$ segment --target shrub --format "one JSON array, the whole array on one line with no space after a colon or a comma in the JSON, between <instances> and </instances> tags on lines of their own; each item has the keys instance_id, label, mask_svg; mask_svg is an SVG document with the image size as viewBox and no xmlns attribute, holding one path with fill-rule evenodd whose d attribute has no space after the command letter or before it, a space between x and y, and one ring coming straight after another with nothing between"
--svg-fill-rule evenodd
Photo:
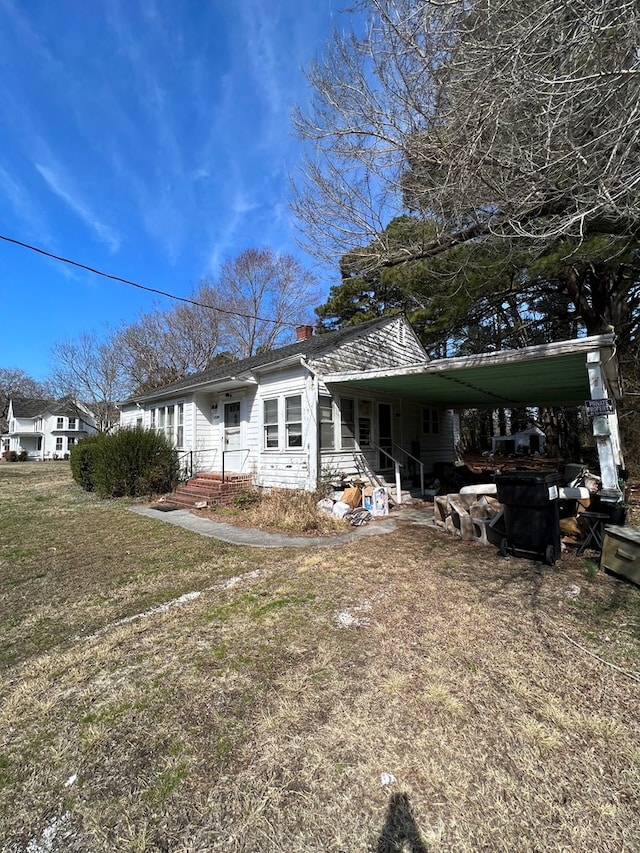
<instances>
[{"instance_id":1,"label":"shrub","mask_svg":"<svg viewBox=\"0 0 640 853\"><path fill-rule=\"evenodd\" d=\"M105 437L97 462L95 473L95 490L101 496L139 496L152 493L171 491L178 482L177 462L171 443L164 434L138 426L132 429L124 429Z\"/></svg>"},{"instance_id":2,"label":"shrub","mask_svg":"<svg viewBox=\"0 0 640 853\"><path fill-rule=\"evenodd\" d=\"M18 453L17 460L20 462L24 462L28 461L28 451L23 449Z\"/></svg>"},{"instance_id":3,"label":"shrub","mask_svg":"<svg viewBox=\"0 0 640 853\"><path fill-rule=\"evenodd\" d=\"M16 451L7 450L3 452L3 457L6 462L16 462L18 458Z\"/></svg>"},{"instance_id":4,"label":"shrub","mask_svg":"<svg viewBox=\"0 0 640 853\"><path fill-rule=\"evenodd\" d=\"M85 438L71 448L70 457L70 465L73 478L85 491L94 491L94 473L97 455L99 454L101 447L101 440L105 437L101 434L97 434Z\"/></svg>"},{"instance_id":5,"label":"shrub","mask_svg":"<svg viewBox=\"0 0 640 853\"><path fill-rule=\"evenodd\" d=\"M97 435L85 440L72 449L72 472L75 480L87 490L93 490L101 497L136 497L154 493L171 491L178 482L178 469L176 457L170 442L164 434L137 426L131 429L123 429L111 435ZM88 447L79 456L77 451L88 443Z\"/></svg>"}]
</instances>

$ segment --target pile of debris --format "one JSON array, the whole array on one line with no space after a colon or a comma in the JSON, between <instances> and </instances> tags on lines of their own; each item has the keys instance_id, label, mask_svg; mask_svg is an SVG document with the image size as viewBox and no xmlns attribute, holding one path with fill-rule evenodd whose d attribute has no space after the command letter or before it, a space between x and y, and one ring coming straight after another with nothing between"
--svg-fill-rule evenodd
<instances>
[{"instance_id":1,"label":"pile of debris","mask_svg":"<svg viewBox=\"0 0 640 853\"><path fill-rule=\"evenodd\" d=\"M435 496L434 501L434 518L435 524L467 541L478 540L484 544L492 544L497 545L505 534L502 522L503 510L495 495L496 491L495 484L482 484L463 487L459 493Z\"/></svg>"},{"instance_id":2,"label":"pile of debris","mask_svg":"<svg viewBox=\"0 0 640 853\"><path fill-rule=\"evenodd\" d=\"M484 544L499 546L506 533L503 508L497 497L497 487L495 483L466 485L457 493L434 497L434 520L436 525L467 541L477 540ZM601 478L584 469L579 475L565 486L558 489L560 537L563 545L579 546L585 542L589 529L583 514L589 514L602 508L598 494L601 487ZM607 513L614 523L618 523L613 507L609 507Z\"/></svg>"},{"instance_id":3,"label":"pile of debris","mask_svg":"<svg viewBox=\"0 0 640 853\"><path fill-rule=\"evenodd\" d=\"M347 520L352 526L359 526L369 521L373 518L379 518L388 515L389 509L389 500L386 488L379 486L375 486L369 481L357 477L337 483L329 494L318 502L318 510L328 515Z\"/></svg>"}]
</instances>

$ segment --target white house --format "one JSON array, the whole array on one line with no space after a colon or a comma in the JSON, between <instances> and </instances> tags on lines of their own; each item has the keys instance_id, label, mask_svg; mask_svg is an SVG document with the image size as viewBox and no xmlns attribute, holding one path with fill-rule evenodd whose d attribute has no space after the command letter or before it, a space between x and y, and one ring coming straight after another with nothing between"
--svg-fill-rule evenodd
<instances>
[{"instance_id":1,"label":"white house","mask_svg":"<svg viewBox=\"0 0 640 853\"><path fill-rule=\"evenodd\" d=\"M68 457L71 447L84 437L96 432L96 421L90 410L81 403L68 396L58 400L27 398L10 399L8 413L8 432L0 436L1 451L26 452L30 460L44 460Z\"/></svg>"},{"instance_id":2,"label":"white house","mask_svg":"<svg viewBox=\"0 0 640 853\"><path fill-rule=\"evenodd\" d=\"M419 478L432 471L435 463L454 463L459 439L459 411L470 408L578 405L590 401L604 488L616 499L620 498L619 477L624 465L614 403L621 395L613 334L470 356L430 360L405 317L392 316L314 336L312 326L298 327L298 340L289 346L212 368L120 403L122 428L139 424L165 432L178 451L183 469L189 472L239 473L251 476L256 486L315 489L324 476L337 472L392 478L399 490L400 472Z\"/></svg>"},{"instance_id":3,"label":"white house","mask_svg":"<svg viewBox=\"0 0 640 853\"><path fill-rule=\"evenodd\" d=\"M339 472L371 476L373 472L395 476L399 466L418 477L422 466L429 471L436 460L454 461L454 448L458 438L458 419L451 410L391 393L372 393L354 388L332 388L324 380L325 375L338 371L365 372L373 368L406 367L427 363L429 358L409 323L403 316L386 317L317 336L310 325L297 328L298 340L289 346L213 368L121 403L121 427L141 425L165 431L181 454L183 467L199 471L250 473L256 486L315 489L323 476Z\"/></svg>"}]
</instances>

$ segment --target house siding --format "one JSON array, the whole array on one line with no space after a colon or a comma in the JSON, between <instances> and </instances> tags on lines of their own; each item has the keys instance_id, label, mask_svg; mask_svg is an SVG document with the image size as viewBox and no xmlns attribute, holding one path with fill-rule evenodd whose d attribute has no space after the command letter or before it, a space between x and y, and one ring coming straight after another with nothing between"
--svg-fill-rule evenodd
<instances>
[{"instance_id":1,"label":"house siding","mask_svg":"<svg viewBox=\"0 0 640 853\"><path fill-rule=\"evenodd\" d=\"M338 346L330 352L314 359L311 363L319 372L324 373L373 370L419 363L424 363L426 359L425 353L413 331L402 319L398 319L384 327L363 332L361 337Z\"/></svg>"}]
</instances>

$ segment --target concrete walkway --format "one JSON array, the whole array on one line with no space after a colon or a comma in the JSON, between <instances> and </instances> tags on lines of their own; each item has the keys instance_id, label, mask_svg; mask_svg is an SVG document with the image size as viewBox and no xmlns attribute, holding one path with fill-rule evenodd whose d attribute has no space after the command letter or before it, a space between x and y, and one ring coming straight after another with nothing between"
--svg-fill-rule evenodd
<instances>
[{"instance_id":1,"label":"concrete walkway","mask_svg":"<svg viewBox=\"0 0 640 853\"><path fill-rule=\"evenodd\" d=\"M242 545L264 548L284 548L328 547L350 542L363 537L390 533L397 529L396 519L392 517L377 519L359 527L352 528L349 532L336 536L308 537L292 536L268 532L254 528L247 528L196 516L188 510L161 511L145 506L131 506L130 510L140 515L181 527L204 536L212 537L231 544ZM404 517L403 510L400 516Z\"/></svg>"}]
</instances>

